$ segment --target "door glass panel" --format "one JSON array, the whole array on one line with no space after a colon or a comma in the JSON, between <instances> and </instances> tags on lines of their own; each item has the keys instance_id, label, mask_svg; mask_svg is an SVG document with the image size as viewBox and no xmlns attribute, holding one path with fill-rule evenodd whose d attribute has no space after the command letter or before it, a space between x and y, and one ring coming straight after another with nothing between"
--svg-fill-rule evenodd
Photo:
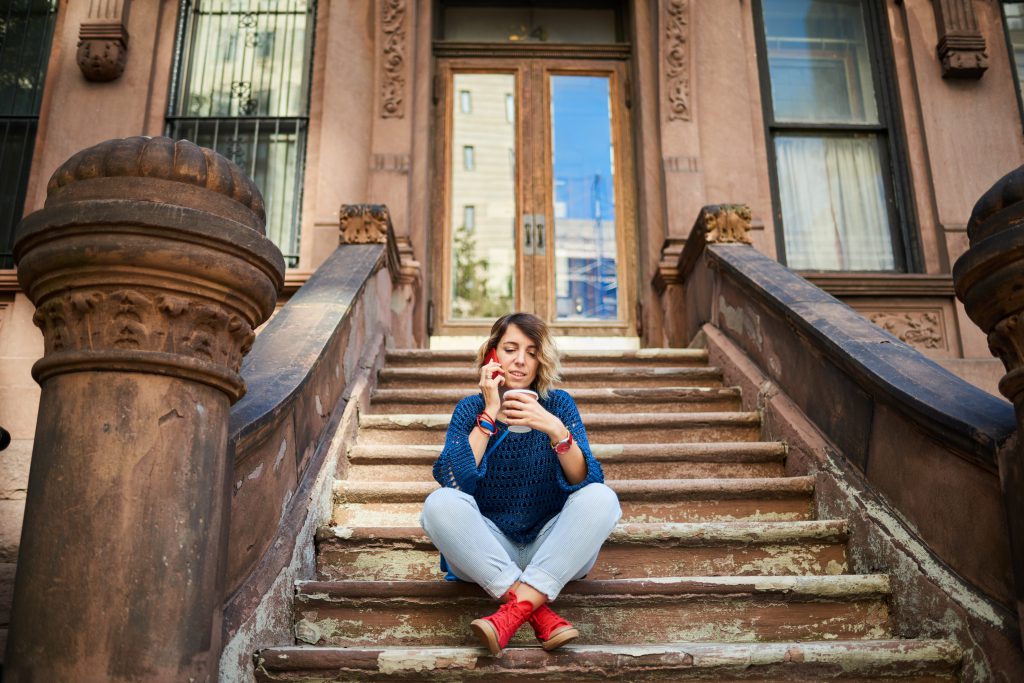
<instances>
[{"instance_id":1,"label":"door glass panel","mask_svg":"<svg viewBox=\"0 0 1024 683\"><path fill-rule=\"evenodd\" d=\"M450 41L477 42L542 42L565 43L616 43L617 12L614 8L482 7L452 6L443 9L443 39Z\"/></svg>"},{"instance_id":2,"label":"door glass panel","mask_svg":"<svg viewBox=\"0 0 1024 683\"><path fill-rule=\"evenodd\" d=\"M614 156L610 102L610 86L608 77L553 75L551 79L552 161L556 307L558 319L617 320L616 221L614 182Z\"/></svg>"},{"instance_id":3,"label":"door glass panel","mask_svg":"<svg viewBox=\"0 0 1024 683\"><path fill-rule=\"evenodd\" d=\"M841 136L779 135L775 139L781 205L783 214L787 264L790 268L816 270L891 270L895 267L877 135Z\"/></svg>"},{"instance_id":4,"label":"door glass panel","mask_svg":"<svg viewBox=\"0 0 1024 683\"><path fill-rule=\"evenodd\" d=\"M782 122L846 123L878 123L878 117L861 0L764 0L764 22L775 120Z\"/></svg>"},{"instance_id":5,"label":"door glass panel","mask_svg":"<svg viewBox=\"0 0 1024 683\"><path fill-rule=\"evenodd\" d=\"M452 267L451 311L454 319L493 318L513 310L515 285L515 218L516 214L515 171L515 117L506 115L510 109L514 113L515 76L511 74L455 74L452 91L459 94L452 98L450 115L453 122L450 152L455 163L451 164L451 195L448 213L450 224ZM468 93L469 107L462 107L462 93Z\"/></svg>"}]
</instances>

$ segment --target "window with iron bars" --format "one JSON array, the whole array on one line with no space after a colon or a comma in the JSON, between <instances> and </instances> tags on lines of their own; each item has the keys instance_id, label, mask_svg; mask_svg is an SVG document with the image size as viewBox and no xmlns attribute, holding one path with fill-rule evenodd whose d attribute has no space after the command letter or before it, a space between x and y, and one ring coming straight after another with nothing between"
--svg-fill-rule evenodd
<instances>
[{"instance_id":1,"label":"window with iron bars","mask_svg":"<svg viewBox=\"0 0 1024 683\"><path fill-rule=\"evenodd\" d=\"M22 216L38 121L44 81L57 10L57 0L7 0L5 8L0 8L0 269L14 268L12 250L15 229Z\"/></svg>"},{"instance_id":2,"label":"window with iron bars","mask_svg":"<svg viewBox=\"0 0 1024 683\"><path fill-rule=\"evenodd\" d=\"M245 171L262 191L267 207L267 235L281 250L289 267L298 263L301 204L308 123L309 83L315 26L316 0L183 0L181 10L172 93L167 121L168 135L176 139L186 139L219 152Z\"/></svg>"}]
</instances>

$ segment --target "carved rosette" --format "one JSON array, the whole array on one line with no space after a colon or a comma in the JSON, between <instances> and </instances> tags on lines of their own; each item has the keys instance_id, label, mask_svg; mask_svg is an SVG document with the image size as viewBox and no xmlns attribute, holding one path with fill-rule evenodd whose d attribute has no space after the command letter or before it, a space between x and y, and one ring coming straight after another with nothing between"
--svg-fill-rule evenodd
<instances>
[{"instance_id":1,"label":"carved rosette","mask_svg":"<svg viewBox=\"0 0 1024 683\"><path fill-rule=\"evenodd\" d=\"M381 118L403 118L404 112L406 33L405 22L407 11L407 0L382 0L381 5L382 50L381 61Z\"/></svg>"},{"instance_id":2,"label":"carved rosette","mask_svg":"<svg viewBox=\"0 0 1024 683\"><path fill-rule=\"evenodd\" d=\"M704 211L705 243L734 243L753 244L750 235L752 215L749 207L741 204L706 206Z\"/></svg>"},{"instance_id":3,"label":"carved rosette","mask_svg":"<svg viewBox=\"0 0 1024 683\"><path fill-rule=\"evenodd\" d=\"M665 29L663 52L663 59L665 66L669 120L690 120L690 67L689 44L689 11L688 0L664 0L663 5L663 22Z\"/></svg>"},{"instance_id":4,"label":"carved rosette","mask_svg":"<svg viewBox=\"0 0 1024 683\"><path fill-rule=\"evenodd\" d=\"M109 0L105 2L91 2L89 17L80 25L76 61L86 80L97 82L105 82L115 80L123 74L127 61L129 36L127 28L130 0Z\"/></svg>"},{"instance_id":5,"label":"carved rosette","mask_svg":"<svg viewBox=\"0 0 1024 683\"><path fill-rule=\"evenodd\" d=\"M51 178L45 207L27 217L20 225L15 247L19 281L36 306L34 321L43 332L45 355L32 369L39 383L62 373L105 370L169 375L216 386L235 401L245 393L239 368L254 339L253 329L271 315L284 274L283 257L263 233L263 200L252 182L226 159L189 142L157 137L107 141L73 156Z\"/></svg>"}]
</instances>

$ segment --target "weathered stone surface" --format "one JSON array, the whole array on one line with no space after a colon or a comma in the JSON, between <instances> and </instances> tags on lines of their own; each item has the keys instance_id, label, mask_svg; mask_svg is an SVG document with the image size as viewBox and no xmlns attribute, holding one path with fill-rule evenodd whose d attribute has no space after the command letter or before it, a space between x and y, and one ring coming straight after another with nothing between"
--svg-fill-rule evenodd
<instances>
[{"instance_id":1,"label":"weathered stone surface","mask_svg":"<svg viewBox=\"0 0 1024 683\"><path fill-rule=\"evenodd\" d=\"M633 578L676 576L841 574L846 572L845 542L845 522L753 522L674 524L628 524L617 527L603 547L596 565L588 574L588 579ZM403 580L443 578L439 570L438 553L424 532L417 527L385 527L369 528L333 527L318 532L317 569L320 580Z\"/></svg>"},{"instance_id":2,"label":"weathered stone surface","mask_svg":"<svg viewBox=\"0 0 1024 683\"><path fill-rule=\"evenodd\" d=\"M574 390L571 395L582 413L602 412L621 413L636 412L720 412L740 410L740 400L738 392L732 388L694 387L651 387L638 389L622 388L587 388ZM372 413L385 413L452 412L459 400L470 394L467 389L422 389L379 389L373 396Z\"/></svg>"},{"instance_id":3,"label":"weathered stone surface","mask_svg":"<svg viewBox=\"0 0 1024 683\"><path fill-rule=\"evenodd\" d=\"M644 646L628 645L578 645L548 654L538 647L509 649L499 659L485 654L478 648L372 648L282 647L260 651L257 680L263 683L292 681L319 682L394 678L429 681L439 677L491 680L509 676L530 680L712 680L726 683L739 680L784 681L898 681L918 683L955 680L960 651L956 646L941 640L879 640L853 641L765 643L685 643Z\"/></svg>"},{"instance_id":4,"label":"weathered stone surface","mask_svg":"<svg viewBox=\"0 0 1024 683\"><path fill-rule=\"evenodd\" d=\"M582 416L589 441L604 444L707 442L714 440L737 441L756 441L760 436L760 415L752 412L709 413L672 413L586 414ZM361 419L360 444L443 444L450 414L370 414ZM512 444L518 435L513 434L509 436Z\"/></svg>"},{"instance_id":5,"label":"weathered stone surface","mask_svg":"<svg viewBox=\"0 0 1024 683\"><path fill-rule=\"evenodd\" d=\"M583 367L576 369L565 369L563 373L563 383L555 386L569 386L573 388L642 387L722 387L721 369L704 367L687 368L665 367L644 367L626 368L610 366L606 367ZM452 368L442 373L430 368L406 367L387 367L380 372L380 388L424 388L457 387L469 391L478 385L479 373L471 367L463 368Z\"/></svg>"},{"instance_id":6,"label":"weathered stone surface","mask_svg":"<svg viewBox=\"0 0 1024 683\"><path fill-rule=\"evenodd\" d=\"M558 599L559 613L576 625L586 643L642 644L687 641L768 641L833 638L846 639L883 638L891 635L885 598L889 590L886 576L726 577L590 580L569 584ZM371 582L344 581L299 584L296 602L296 621L309 623L320 639L309 644L347 646L370 643L381 645L467 645L476 641L468 623L494 603L476 585L436 581ZM532 640L532 633L520 631L513 641L522 645Z\"/></svg>"}]
</instances>

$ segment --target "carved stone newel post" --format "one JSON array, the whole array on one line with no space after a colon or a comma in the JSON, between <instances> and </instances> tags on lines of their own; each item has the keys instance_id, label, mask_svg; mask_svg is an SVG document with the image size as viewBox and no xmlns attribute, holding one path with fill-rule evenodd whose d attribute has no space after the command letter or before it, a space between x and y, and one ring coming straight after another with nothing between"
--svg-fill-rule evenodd
<instances>
[{"instance_id":1,"label":"carved stone newel post","mask_svg":"<svg viewBox=\"0 0 1024 683\"><path fill-rule=\"evenodd\" d=\"M1010 537L1019 623L1024 637L1024 165L1004 177L980 198L975 206L967 228L971 248L954 264L953 274L957 296L964 304L968 315L987 334L990 351L1002 360L1008 373L1000 380L999 389L1015 406L1018 428L1018 451L1001 454L999 472Z\"/></svg>"},{"instance_id":2,"label":"carved stone newel post","mask_svg":"<svg viewBox=\"0 0 1024 683\"><path fill-rule=\"evenodd\" d=\"M35 322L43 330L45 354L32 371L42 387L4 674L9 681L215 681L219 654L232 463L227 458L228 407L246 391L238 367L253 341L253 329L272 313L285 268L280 252L264 235L264 202L254 184L224 157L186 141L140 137L106 142L73 155L50 179L45 207L27 217L19 227L15 250L20 284L37 307Z\"/></svg>"}]
</instances>

